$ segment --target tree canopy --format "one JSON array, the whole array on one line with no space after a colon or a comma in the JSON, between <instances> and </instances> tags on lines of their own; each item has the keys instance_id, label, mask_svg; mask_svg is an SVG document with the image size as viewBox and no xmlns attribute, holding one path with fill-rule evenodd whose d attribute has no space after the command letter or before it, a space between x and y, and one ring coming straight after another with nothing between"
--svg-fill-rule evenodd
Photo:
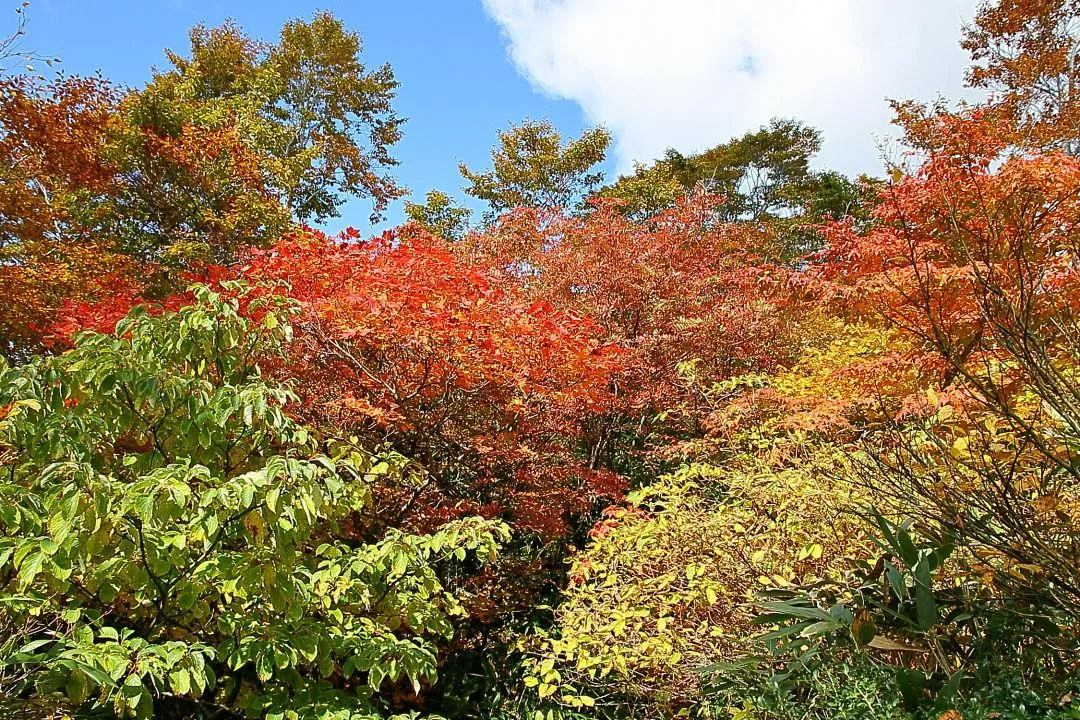
<instances>
[{"instance_id":1,"label":"tree canopy","mask_svg":"<svg viewBox=\"0 0 1080 720\"><path fill-rule=\"evenodd\" d=\"M401 128L393 69L368 63L359 35L329 13L287 23L274 41L251 38L235 23L192 29L189 46L141 88L123 88L103 78L10 71L0 76L0 666L0 714L138 720L631 720L1065 720L1076 717L1080 675L1080 171L1073 96L1079 4L1057 0L984 2L962 36L978 101L899 99L893 103L906 151L901 163L855 178L822 165L823 134L798 119L780 119L700 151L674 150L618 179L603 175L611 135L601 127L567 139L552 122L527 120L499 133L488 170L461 166L467 200L434 189L404 207L407 223L378 233L321 229L350 198L367 199L379 216L405 194L389 173ZM21 24L0 55L23 54Z\"/></svg>"},{"instance_id":2,"label":"tree canopy","mask_svg":"<svg viewBox=\"0 0 1080 720\"><path fill-rule=\"evenodd\" d=\"M462 176L470 184L465 188L466 193L487 203L489 207L489 219L504 211L518 207L571 208L597 187L603 177L594 167L604 160L612 136L602 127L587 130L581 137L565 141L557 130L547 121L527 120L498 134L498 145L492 152L493 169L486 172L474 172L463 163L459 168Z\"/></svg>"}]
</instances>

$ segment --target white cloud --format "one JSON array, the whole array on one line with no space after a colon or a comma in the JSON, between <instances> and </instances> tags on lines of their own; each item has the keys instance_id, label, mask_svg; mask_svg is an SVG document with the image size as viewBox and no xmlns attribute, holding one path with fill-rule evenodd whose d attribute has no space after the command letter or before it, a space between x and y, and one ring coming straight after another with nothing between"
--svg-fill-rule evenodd
<instances>
[{"instance_id":1,"label":"white cloud","mask_svg":"<svg viewBox=\"0 0 1080 720\"><path fill-rule=\"evenodd\" d=\"M614 0L482 0L488 12L505 33L513 61L534 86L547 93L578 102L592 122L603 123L615 133L618 168L625 172L634 160L650 161L670 146L685 152L700 150L765 124L773 117L797 117L821 129L826 139L820 164L851 173L881 170L878 142L889 133L891 115L886 98L934 99L939 95L961 97L966 54L958 47L961 22L971 20L977 0Z\"/></svg>"}]
</instances>

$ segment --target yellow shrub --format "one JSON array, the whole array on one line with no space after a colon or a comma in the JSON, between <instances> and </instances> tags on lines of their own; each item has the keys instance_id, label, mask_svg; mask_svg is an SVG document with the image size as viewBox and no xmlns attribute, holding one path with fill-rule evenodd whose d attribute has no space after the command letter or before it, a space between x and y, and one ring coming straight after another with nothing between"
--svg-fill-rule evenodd
<instances>
[{"instance_id":1,"label":"yellow shrub","mask_svg":"<svg viewBox=\"0 0 1080 720\"><path fill-rule=\"evenodd\" d=\"M852 491L828 482L820 464L832 462L832 453L824 452L814 461L778 470L744 457L740 466L691 465L632 495L628 508L608 511L609 517L594 528L590 545L574 559L570 585L556 613L556 630L538 640L527 683L542 697L573 708L595 704L628 705L659 716L694 707L700 693L696 668L734 658L751 634L755 592L766 588L799 584L845 574L850 556L868 554L859 519L848 512L858 500Z\"/></svg>"}]
</instances>

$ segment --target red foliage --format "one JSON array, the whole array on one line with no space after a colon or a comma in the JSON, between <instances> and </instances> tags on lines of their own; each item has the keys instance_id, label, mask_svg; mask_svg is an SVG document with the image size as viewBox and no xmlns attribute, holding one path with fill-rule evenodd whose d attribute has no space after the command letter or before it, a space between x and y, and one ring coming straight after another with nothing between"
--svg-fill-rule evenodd
<instances>
[{"instance_id":1,"label":"red foliage","mask_svg":"<svg viewBox=\"0 0 1080 720\"><path fill-rule=\"evenodd\" d=\"M568 531L568 521L589 511L596 502L621 496L624 482L613 473L590 468L578 459L582 420L610 403L611 377L623 361L617 347L602 341L600 328L582 317L524 298L522 293L492 285L482 274L453 256L439 239L412 228L365 241L352 229L334 239L310 230L251 254L246 265L230 270L214 267L188 278L207 282L234 276L298 299L302 313L294 321L295 338L284 361L272 361L272 371L291 382L304 400L295 412L314 425L363 437L372 446L387 444L424 466L427 482L422 488L382 488L381 520L423 530L467 513L506 517L517 527L551 539ZM69 304L54 332L62 336L87 327L107 331L140 299L137 292L122 292L105 304ZM168 297L166 306L181 304L184 294Z\"/></svg>"},{"instance_id":2,"label":"red foliage","mask_svg":"<svg viewBox=\"0 0 1080 720\"><path fill-rule=\"evenodd\" d=\"M714 219L718 198L695 193L660 215L640 222L625 218L612 201L594 201L593 211L585 215L548 217L525 208L505 216L498 227L488 234L470 236L458 251L485 265L501 284L523 288L531 297L594 319L603 329L605 338L624 347L627 359L616 380L617 403L611 408L624 417L638 419L669 411L668 430L677 432L697 423L704 408L696 407L699 399L683 377L683 364L693 361L698 386L750 371L769 371L794 358L799 343L796 323L792 322L787 285L791 271L761 260L772 240L767 230L752 224L717 224ZM590 440L598 456L610 445L611 425L596 428Z\"/></svg>"},{"instance_id":3,"label":"red foliage","mask_svg":"<svg viewBox=\"0 0 1080 720\"><path fill-rule=\"evenodd\" d=\"M243 270L244 277L255 283L284 281L303 307L288 375L297 378L306 418L318 424L363 433L375 442L385 440L431 472L432 487L418 497L406 522L424 528L465 512L508 516L518 526L550 537L564 532L567 517L587 511L596 498L614 497L622 490L613 476L584 468L574 457L578 421L607 402L610 376L620 359L614 347L600 342L598 329L589 321L490 284L479 272L459 261L433 236L412 229L361 242L353 231L336 240L313 232L285 240L268 251L258 253Z\"/></svg>"},{"instance_id":4,"label":"red foliage","mask_svg":"<svg viewBox=\"0 0 1080 720\"><path fill-rule=\"evenodd\" d=\"M938 118L934 144L919 171L886 189L876 213L877 224L864 234L842 224L829 229L831 244L808 273L814 277L824 298L849 317L881 322L900 329L914 340L911 360L946 387L958 375L978 367L1029 365L1036 356L1052 364L1056 353L1071 352L1080 300L1080 160L1062 154L1006 155L992 123L978 112L966 117L952 115Z\"/></svg>"}]
</instances>

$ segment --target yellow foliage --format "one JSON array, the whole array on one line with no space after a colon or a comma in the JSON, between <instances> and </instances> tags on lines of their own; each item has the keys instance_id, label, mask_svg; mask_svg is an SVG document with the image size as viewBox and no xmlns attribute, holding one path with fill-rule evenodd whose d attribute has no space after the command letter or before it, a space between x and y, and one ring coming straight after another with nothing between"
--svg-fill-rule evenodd
<instances>
[{"instance_id":1,"label":"yellow foliage","mask_svg":"<svg viewBox=\"0 0 1080 720\"><path fill-rule=\"evenodd\" d=\"M765 437L818 435L824 437L835 437L854 427L864 428L901 412L904 401L918 391L920 377L907 356L910 347L896 332L863 325L844 324L838 319L822 318L811 326L820 343L809 345L796 365L771 375L736 378L727 382L728 389L742 389L738 396L722 405L711 416L710 423L717 434L729 437Z\"/></svg>"},{"instance_id":2,"label":"yellow foliage","mask_svg":"<svg viewBox=\"0 0 1080 720\"><path fill-rule=\"evenodd\" d=\"M629 507L609 510L607 519L594 528L589 546L572 562L571 583L556 613L556 631L537 639L529 684L543 696L595 697L620 703L631 702L664 714L674 708L692 708L701 692L695 668L735 658L756 629L752 625L755 593L766 587L786 586L842 576L849 567L848 557L870 555L858 518L848 512L859 499L853 490L827 482L821 468L808 463L779 470L744 458L741 466L690 465L631 496ZM822 462L831 462L831 452L819 454Z\"/></svg>"}]
</instances>

